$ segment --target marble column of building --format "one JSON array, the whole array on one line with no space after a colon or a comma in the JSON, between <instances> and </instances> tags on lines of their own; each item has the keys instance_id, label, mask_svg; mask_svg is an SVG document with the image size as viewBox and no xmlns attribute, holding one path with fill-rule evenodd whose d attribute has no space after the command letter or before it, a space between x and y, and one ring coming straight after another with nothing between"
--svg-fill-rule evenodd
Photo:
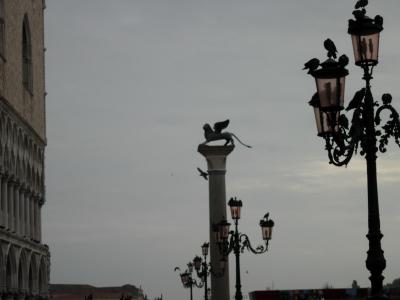
<instances>
[{"instance_id":1,"label":"marble column of building","mask_svg":"<svg viewBox=\"0 0 400 300\"><path fill-rule=\"evenodd\" d=\"M41 242L42 238L41 221L41 217L42 207L44 203L44 202L43 198L40 198L38 204L39 202L38 209L38 241Z\"/></svg>"},{"instance_id":2,"label":"marble column of building","mask_svg":"<svg viewBox=\"0 0 400 300\"><path fill-rule=\"evenodd\" d=\"M14 224L15 232L16 232L18 236L20 232L19 223L20 225L19 218L19 205L20 207L19 198L19 187L20 185L18 181L16 181L13 186L14 190L13 195L14 193Z\"/></svg>"},{"instance_id":3,"label":"marble column of building","mask_svg":"<svg viewBox=\"0 0 400 300\"><path fill-rule=\"evenodd\" d=\"M1 186L1 196L0 196L3 206L3 219L4 217L3 223L5 228L8 228L8 204L7 185L7 180L6 176L3 175L2 177Z\"/></svg>"},{"instance_id":4,"label":"marble column of building","mask_svg":"<svg viewBox=\"0 0 400 300\"><path fill-rule=\"evenodd\" d=\"M212 227L224 218L226 219L226 188L225 184L226 164L226 158L233 150L235 146L212 146L201 144L198 148L198 152L202 154L206 159L208 167L209 195L209 224L210 260L212 267L219 272L219 262L222 257L219 251L219 248L214 238ZM211 275L211 290L212 300L230 300L229 279L229 264L227 260L225 271L223 276L219 278Z\"/></svg>"},{"instance_id":5,"label":"marble column of building","mask_svg":"<svg viewBox=\"0 0 400 300\"><path fill-rule=\"evenodd\" d=\"M7 190L8 198L8 221L9 231L14 232L15 232L14 223L14 183L12 178L9 178L8 181L8 186Z\"/></svg>"},{"instance_id":6,"label":"marble column of building","mask_svg":"<svg viewBox=\"0 0 400 300\"><path fill-rule=\"evenodd\" d=\"M3 176L0 172L0 211L1 209L0 216L0 227L5 227L5 219L4 202L2 196L2 178Z\"/></svg>"},{"instance_id":7,"label":"marble column of building","mask_svg":"<svg viewBox=\"0 0 400 300\"><path fill-rule=\"evenodd\" d=\"M20 211L19 217L20 223L20 234L22 237L25 236L25 207L24 190L24 184L20 185L19 193Z\"/></svg>"},{"instance_id":8,"label":"marble column of building","mask_svg":"<svg viewBox=\"0 0 400 300\"><path fill-rule=\"evenodd\" d=\"M29 202L30 218L30 239L33 240L34 238L34 234L35 230L34 225L34 197L33 193L31 193L29 198Z\"/></svg>"},{"instance_id":9,"label":"marble column of building","mask_svg":"<svg viewBox=\"0 0 400 300\"><path fill-rule=\"evenodd\" d=\"M25 208L25 237L28 239L30 239L30 196L29 196L30 194L27 188L24 192Z\"/></svg>"},{"instance_id":10,"label":"marble column of building","mask_svg":"<svg viewBox=\"0 0 400 300\"><path fill-rule=\"evenodd\" d=\"M34 204L34 241L39 241L38 236L38 228L39 210L39 196L37 195L33 198Z\"/></svg>"}]
</instances>

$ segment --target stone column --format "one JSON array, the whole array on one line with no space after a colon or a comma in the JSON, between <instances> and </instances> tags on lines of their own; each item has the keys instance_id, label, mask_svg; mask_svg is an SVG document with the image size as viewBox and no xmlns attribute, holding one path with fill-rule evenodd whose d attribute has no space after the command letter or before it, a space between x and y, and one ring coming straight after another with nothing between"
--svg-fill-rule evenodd
<instances>
[{"instance_id":1,"label":"stone column","mask_svg":"<svg viewBox=\"0 0 400 300\"><path fill-rule=\"evenodd\" d=\"M24 189L24 185L21 185L19 191L20 212L19 218L20 222L20 234L22 237L25 236L25 206Z\"/></svg>"},{"instance_id":2,"label":"stone column","mask_svg":"<svg viewBox=\"0 0 400 300\"><path fill-rule=\"evenodd\" d=\"M30 239L33 240L34 238L35 229L34 216L34 196L32 193L29 198L29 202L30 218Z\"/></svg>"},{"instance_id":3,"label":"stone column","mask_svg":"<svg viewBox=\"0 0 400 300\"><path fill-rule=\"evenodd\" d=\"M34 241L39 241L38 236L38 229L39 211L39 200L38 196L36 196L33 198L34 208Z\"/></svg>"},{"instance_id":4,"label":"stone column","mask_svg":"<svg viewBox=\"0 0 400 300\"><path fill-rule=\"evenodd\" d=\"M31 230L30 225L30 195L28 190L27 189L23 192L25 192L24 196L25 202L25 235L28 240L30 239L30 234Z\"/></svg>"},{"instance_id":5,"label":"stone column","mask_svg":"<svg viewBox=\"0 0 400 300\"><path fill-rule=\"evenodd\" d=\"M214 239L214 235L212 229L212 225L218 223L222 218L226 218L226 189L225 185L226 163L226 158L233 150L235 146L212 146L201 144L198 148L198 152L202 154L206 159L208 167L209 195L209 208L210 258L211 265L219 271L219 263L221 256L217 244ZM230 300L229 281L229 264L227 260L224 276L217 278L211 275L211 288L212 300Z\"/></svg>"},{"instance_id":6,"label":"stone column","mask_svg":"<svg viewBox=\"0 0 400 300\"><path fill-rule=\"evenodd\" d=\"M6 176L2 176L1 189L1 195L0 195L3 206L3 212L4 222L3 220L4 227L8 229L8 204L7 185L7 180Z\"/></svg>"},{"instance_id":7,"label":"stone column","mask_svg":"<svg viewBox=\"0 0 400 300\"><path fill-rule=\"evenodd\" d=\"M2 175L0 172L0 227L5 227L5 217L4 204L2 196Z\"/></svg>"},{"instance_id":8,"label":"stone column","mask_svg":"<svg viewBox=\"0 0 400 300\"><path fill-rule=\"evenodd\" d=\"M19 224L20 226L19 213L20 215L19 208L20 205L19 200L19 184L20 183L16 182L14 184L14 224L15 232L16 232L18 236L20 232Z\"/></svg>"},{"instance_id":9,"label":"stone column","mask_svg":"<svg viewBox=\"0 0 400 300\"><path fill-rule=\"evenodd\" d=\"M42 238L42 232L41 219L41 215L43 204L44 203L43 198L40 198L38 202L38 241L41 242Z\"/></svg>"},{"instance_id":10,"label":"stone column","mask_svg":"<svg viewBox=\"0 0 400 300\"><path fill-rule=\"evenodd\" d=\"M9 231L14 232L15 232L14 225L14 187L14 183L12 179L13 178L9 178L8 183L8 190L7 188L8 194L8 221Z\"/></svg>"}]
</instances>

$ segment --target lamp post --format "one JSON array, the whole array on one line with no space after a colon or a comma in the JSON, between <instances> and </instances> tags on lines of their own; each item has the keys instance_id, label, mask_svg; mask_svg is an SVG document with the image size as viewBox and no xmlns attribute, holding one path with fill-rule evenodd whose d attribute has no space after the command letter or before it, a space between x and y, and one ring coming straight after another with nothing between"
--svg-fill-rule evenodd
<instances>
[{"instance_id":1,"label":"lamp post","mask_svg":"<svg viewBox=\"0 0 400 300\"><path fill-rule=\"evenodd\" d=\"M245 249L255 254L260 254L265 253L268 249L268 244L272 234L272 229L275 223L269 218L269 214L268 212L260 222L263 240L265 241L265 246L260 245L254 249L251 245L249 238L246 234L240 233L238 229L238 221L241 216L242 201L235 198L230 199L228 203L229 207L230 207L231 217L234 220L235 228L234 232L229 230L230 224L224 219L218 223L215 233L215 237L222 255L227 257L232 251L235 255L236 271L236 287L235 300L242 300L243 296L241 290L240 261L240 253L243 253Z\"/></svg>"},{"instance_id":2,"label":"lamp post","mask_svg":"<svg viewBox=\"0 0 400 300\"><path fill-rule=\"evenodd\" d=\"M378 15L373 19L366 16L366 6L369 1L359 0L353 12L354 19L349 20L348 32L351 36L355 60L355 64L362 68L365 86L357 92L345 110L353 112L350 125L346 116L340 112L344 109L344 93L345 77L349 74L345 68L348 63L348 57L343 55L336 60L336 48L331 40L326 40L324 45L328 52L328 60L320 64L318 59L311 59L305 66L316 81L317 91L310 102L314 109L317 125L318 135L324 138L330 163L336 166L348 165L353 155L359 149L360 155L365 156L367 168L368 206L368 233L369 249L367 253L366 267L370 272L371 290L370 299L385 299L382 273L386 266L386 263L381 246L382 235L380 225L377 182L376 161L378 151L384 153L388 144L388 138L393 137L396 143L400 147L400 126L399 115L391 104L392 98L390 94L383 94L381 103L375 102L371 92L371 83L374 67L378 64L379 44L380 33L383 29L383 18ZM388 111L389 120L384 125L377 128L381 123L381 111Z\"/></svg>"},{"instance_id":3,"label":"lamp post","mask_svg":"<svg viewBox=\"0 0 400 300\"><path fill-rule=\"evenodd\" d=\"M223 257L220 261L220 267L222 271L222 272L218 273L214 272L214 271L210 263L207 263L207 258L209 250L209 243L205 243L201 246L202 250L203 260L201 257L197 256L193 259L193 264L196 271L197 275L201 280L203 284L204 288L204 296L205 300L209 300L209 293L212 291L208 288L207 283L207 279L209 275L217 277L221 277L224 275L225 269L226 261Z\"/></svg>"},{"instance_id":4,"label":"lamp post","mask_svg":"<svg viewBox=\"0 0 400 300\"><path fill-rule=\"evenodd\" d=\"M197 282L192 276L193 271L193 267L194 267L192 262L189 262L187 265L188 268L187 269L185 272L181 273L180 274L181 281L184 287L185 288L189 288L190 290L190 300L193 300L193 287L201 288L203 287L203 283L197 283ZM176 266L175 271L180 270L180 268Z\"/></svg>"}]
</instances>

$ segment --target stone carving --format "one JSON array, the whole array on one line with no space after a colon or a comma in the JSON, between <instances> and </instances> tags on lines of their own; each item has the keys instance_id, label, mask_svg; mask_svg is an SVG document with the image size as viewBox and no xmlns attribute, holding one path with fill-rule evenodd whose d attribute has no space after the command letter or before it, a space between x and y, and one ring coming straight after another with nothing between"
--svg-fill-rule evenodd
<instances>
[{"instance_id":1,"label":"stone carving","mask_svg":"<svg viewBox=\"0 0 400 300\"><path fill-rule=\"evenodd\" d=\"M204 134L206 141L202 143L203 145L208 143L212 141L225 140L225 142L224 146L226 146L230 144L234 146L234 138L241 144L247 148L251 148L251 146L245 144L234 134L230 132L222 132L222 130L226 128L229 124L229 119L220 122L216 122L213 127L214 128L211 128L210 124L206 123L203 127L204 131Z\"/></svg>"}]
</instances>

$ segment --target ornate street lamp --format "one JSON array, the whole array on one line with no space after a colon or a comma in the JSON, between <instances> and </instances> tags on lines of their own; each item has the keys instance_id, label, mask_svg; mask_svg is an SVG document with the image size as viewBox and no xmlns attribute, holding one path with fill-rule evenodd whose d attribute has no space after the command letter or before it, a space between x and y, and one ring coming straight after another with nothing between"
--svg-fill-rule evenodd
<instances>
[{"instance_id":1,"label":"ornate street lamp","mask_svg":"<svg viewBox=\"0 0 400 300\"><path fill-rule=\"evenodd\" d=\"M306 63L305 67L317 82L317 92L310 101L310 105L313 106L317 124L318 135L324 138L330 163L336 166L347 165L359 148L360 155L365 156L367 167L368 203L368 231L369 249L367 253L366 267L370 272L371 289L370 298L375 299L386 298L383 289L383 278L382 273L386 266L386 263L381 246L382 234L380 228L376 165L377 152L386 152L389 137L394 137L396 144L400 146L400 124L399 115L391 104L392 98L390 94L383 94L381 103L375 102L371 92L371 82L374 67L378 64L379 44L380 33L383 29L383 18L379 15L372 19L367 16L365 8L368 4L368 0L358 0L353 13L355 19L349 20L348 32L351 36L356 65L362 68L365 87L356 92L345 111L354 111L350 123L346 116L340 112L344 106L344 78L347 74L345 67L348 63L348 58L344 54L336 60L337 49L331 40L326 40L324 45L328 53L328 61L320 64L318 59L313 59ZM337 81L329 80L329 85L317 80L322 80L322 75L331 72L336 76L325 76L331 78L335 77ZM381 122L381 112L387 110L389 119L386 124L377 129Z\"/></svg>"},{"instance_id":2,"label":"ornate street lamp","mask_svg":"<svg viewBox=\"0 0 400 300\"><path fill-rule=\"evenodd\" d=\"M189 288L190 290L190 300L193 300L193 287L201 288L203 287L203 283L197 283L197 282L194 278L193 280L192 274L194 265L190 262L187 264L187 268L188 267L186 271L182 273L180 273L180 278L184 288ZM175 271L180 271L180 269L179 267L175 267Z\"/></svg>"},{"instance_id":3,"label":"ornate street lamp","mask_svg":"<svg viewBox=\"0 0 400 300\"><path fill-rule=\"evenodd\" d=\"M205 300L209 300L209 296L207 284L207 279L209 275L216 277L221 277L224 275L225 269L225 259L221 258L220 265L222 272L218 273L214 272L214 271L210 263L207 263L207 259L209 247L209 243L205 243L201 246L202 250L203 260L201 257L197 256L193 259L193 264L196 271L197 275L201 280L203 284L204 288L204 296Z\"/></svg>"},{"instance_id":4,"label":"ornate street lamp","mask_svg":"<svg viewBox=\"0 0 400 300\"><path fill-rule=\"evenodd\" d=\"M235 255L236 269L236 287L235 300L242 300L243 298L241 290L240 263L240 253L243 253L245 249L255 254L260 254L265 253L268 249L268 244L272 234L272 229L274 225L273 221L269 219L269 214L268 212L260 222L260 225L265 246L260 245L254 249L251 245L249 238L246 234L240 233L238 229L238 221L241 216L242 201L235 198L231 198L228 203L231 212L231 216L234 221L235 227L234 231L229 231L230 224L224 219L218 223L218 233L214 235L218 244L221 255L228 256L233 251Z\"/></svg>"}]
</instances>

